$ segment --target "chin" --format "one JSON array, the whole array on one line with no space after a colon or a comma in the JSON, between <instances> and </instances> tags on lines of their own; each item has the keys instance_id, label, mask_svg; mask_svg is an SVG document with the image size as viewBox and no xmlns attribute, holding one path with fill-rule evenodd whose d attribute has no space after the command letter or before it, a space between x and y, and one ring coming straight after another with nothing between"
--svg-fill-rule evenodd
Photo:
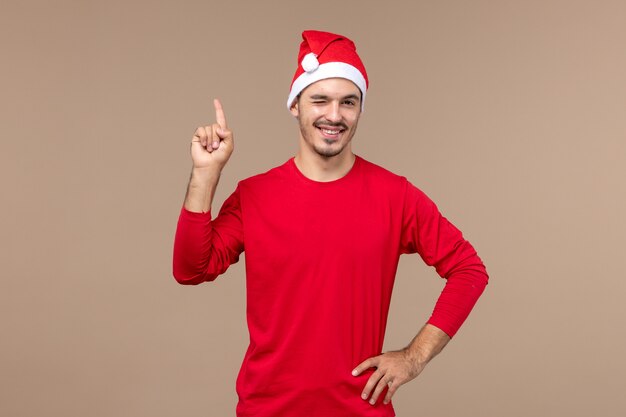
<instances>
[{"instance_id":1,"label":"chin","mask_svg":"<svg viewBox=\"0 0 626 417\"><path fill-rule=\"evenodd\" d=\"M325 148L327 149L322 149L315 147L317 148L314 148L315 152L321 156L329 158L332 157L336 156L342 153L342 151L346 148L336 149L331 149Z\"/></svg>"}]
</instances>

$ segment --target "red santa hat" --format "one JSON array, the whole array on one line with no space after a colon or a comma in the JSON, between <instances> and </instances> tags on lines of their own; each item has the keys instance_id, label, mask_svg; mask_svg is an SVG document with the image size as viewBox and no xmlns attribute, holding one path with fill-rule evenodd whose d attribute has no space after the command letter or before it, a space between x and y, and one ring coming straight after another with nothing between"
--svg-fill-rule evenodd
<instances>
[{"instance_id":1,"label":"red santa hat","mask_svg":"<svg viewBox=\"0 0 626 417\"><path fill-rule=\"evenodd\" d=\"M308 30L302 33L303 41L300 46L298 57L298 66L293 79L286 107L291 107L298 94L308 86L317 81L329 78L344 78L353 82L360 90L362 94L361 109L363 110L364 101L368 84L368 80L364 65L356 52L355 44L349 39L343 36L327 32Z\"/></svg>"}]
</instances>

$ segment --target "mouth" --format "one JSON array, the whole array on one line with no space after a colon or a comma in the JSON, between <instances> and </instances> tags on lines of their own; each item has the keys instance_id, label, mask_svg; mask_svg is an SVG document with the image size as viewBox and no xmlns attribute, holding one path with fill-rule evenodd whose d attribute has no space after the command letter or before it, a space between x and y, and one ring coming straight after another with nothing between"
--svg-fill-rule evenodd
<instances>
[{"instance_id":1,"label":"mouth","mask_svg":"<svg viewBox=\"0 0 626 417\"><path fill-rule=\"evenodd\" d=\"M322 136L326 139L338 139L342 133L346 130L346 128L341 126L328 126L322 125L320 126L316 125L315 127L321 132Z\"/></svg>"}]
</instances>

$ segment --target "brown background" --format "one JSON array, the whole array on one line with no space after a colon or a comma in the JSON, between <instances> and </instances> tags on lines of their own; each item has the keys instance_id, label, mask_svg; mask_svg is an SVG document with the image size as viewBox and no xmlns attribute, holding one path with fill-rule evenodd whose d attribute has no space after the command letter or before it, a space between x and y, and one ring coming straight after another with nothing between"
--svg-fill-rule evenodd
<instances>
[{"instance_id":1,"label":"brown background","mask_svg":"<svg viewBox=\"0 0 626 417\"><path fill-rule=\"evenodd\" d=\"M0 408L1 416L234 416L236 375L247 343L245 320L244 258L214 283L191 288L177 285L170 274L173 236L190 168L188 142L197 125L213 122L212 97L221 97L236 138L236 149L222 177L214 206L219 207L238 180L285 162L296 150L296 125L284 107L302 29L315 28L342 33L354 39L372 79L366 109L353 145L356 153L407 177L430 195L480 252L491 274L491 283L465 326L440 357L418 378L399 390L394 401L399 416L622 416L626 412L623 379L626 370L624 248L626 197L626 4L622 1L478 1L352 2L335 0L309 2L23 1L3 2L0 25L2 44L1 113L2 248ZM408 343L429 314L444 282L415 255L401 259L392 303L385 349L397 349Z\"/></svg>"}]
</instances>

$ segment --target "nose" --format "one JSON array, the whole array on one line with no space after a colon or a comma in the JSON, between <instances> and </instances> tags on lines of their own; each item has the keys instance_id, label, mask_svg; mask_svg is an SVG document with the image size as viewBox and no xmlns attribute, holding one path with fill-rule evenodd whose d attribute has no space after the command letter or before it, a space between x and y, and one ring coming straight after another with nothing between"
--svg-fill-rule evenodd
<instances>
[{"instance_id":1,"label":"nose","mask_svg":"<svg viewBox=\"0 0 626 417\"><path fill-rule=\"evenodd\" d=\"M341 121L342 117L340 113L340 106L338 101L331 101L328 106L326 117L330 122L337 122Z\"/></svg>"}]
</instances>

